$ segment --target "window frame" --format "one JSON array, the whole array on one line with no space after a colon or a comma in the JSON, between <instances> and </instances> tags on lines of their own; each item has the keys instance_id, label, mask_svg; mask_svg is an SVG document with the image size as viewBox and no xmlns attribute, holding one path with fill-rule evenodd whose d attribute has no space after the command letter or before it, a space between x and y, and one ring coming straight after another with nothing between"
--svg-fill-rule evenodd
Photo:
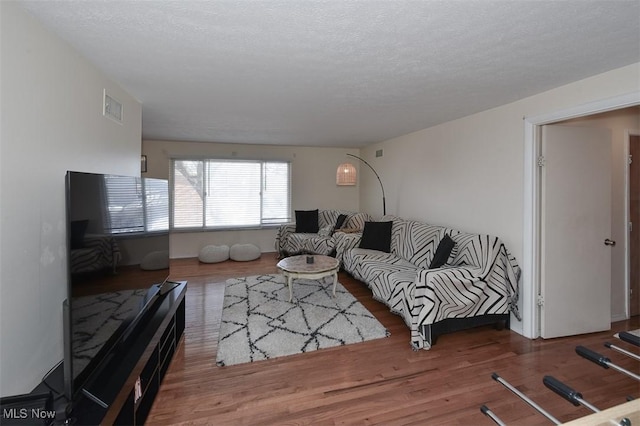
<instances>
[{"instance_id":1,"label":"window frame","mask_svg":"<svg viewBox=\"0 0 640 426\"><path fill-rule=\"evenodd\" d=\"M175 157L170 159L169 200L169 231L177 233L209 232L218 231L250 230L273 229L292 222L292 160L269 160L250 158L199 157ZM260 163L260 224L242 225L228 225L208 226L206 222L207 209L206 196L202 201L202 210L201 214L202 226L189 226L175 227L175 196L176 168L175 163L178 161L185 161L202 162L202 185L204 186L207 178L208 168L207 162ZM265 175L264 166L269 163L287 164L287 217L278 222L266 223L263 216L264 194L264 179ZM201 189L204 194L204 188Z\"/></svg>"}]
</instances>

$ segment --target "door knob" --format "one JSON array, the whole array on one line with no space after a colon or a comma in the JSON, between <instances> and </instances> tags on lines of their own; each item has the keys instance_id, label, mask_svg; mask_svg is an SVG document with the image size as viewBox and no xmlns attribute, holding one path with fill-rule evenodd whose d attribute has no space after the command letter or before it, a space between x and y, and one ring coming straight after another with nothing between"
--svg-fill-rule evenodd
<instances>
[{"instance_id":1,"label":"door knob","mask_svg":"<svg viewBox=\"0 0 640 426\"><path fill-rule=\"evenodd\" d=\"M616 242L615 241L608 238L606 240L605 238L604 244L608 246L615 246L616 244Z\"/></svg>"}]
</instances>

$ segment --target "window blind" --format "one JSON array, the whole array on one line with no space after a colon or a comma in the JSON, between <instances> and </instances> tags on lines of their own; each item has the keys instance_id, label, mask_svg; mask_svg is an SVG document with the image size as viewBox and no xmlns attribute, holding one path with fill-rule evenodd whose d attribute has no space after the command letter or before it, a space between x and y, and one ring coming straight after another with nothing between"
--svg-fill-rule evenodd
<instances>
[{"instance_id":1,"label":"window blind","mask_svg":"<svg viewBox=\"0 0 640 426\"><path fill-rule=\"evenodd\" d=\"M162 179L142 178L145 214L145 228L146 232L165 231L169 229L169 208L168 181Z\"/></svg>"},{"instance_id":2,"label":"window blind","mask_svg":"<svg viewBox=\"0 0 640 426\"><path fill-rule=\"evenodd\" d=\"M173 187L172 210L173 228L179 229L196 228L231 228L252 227L290 222L290 163L252 160L220 160L216 159L196 160L177 160L172 161Z\"/></svg>"},{"instance_id":3,"label":"window blind","mask_svg":"<svg viewBox=\"0 0 640 426\"><path fill-rule=\"evenodd\" d=\"M290 184L289 179L290 175L289 168L289 163L279 162L268 162L263 165L263 193L262 216L262 222L266 224L276 224L285 223L290 221Z\"/></svg>"},{"instance_id":4,"label":"window blind","mask_svg":"<svg viewBox=\"0 0 640 426\"><path fill-rule=\"evenodd\" d=\"M169 209L168 184L166 180L123 176L105 175L104 180L106 207L104 214L105 218L105 233L117 234L151 232L168 230L169 220Z\"/></svg>"}]
</instances>

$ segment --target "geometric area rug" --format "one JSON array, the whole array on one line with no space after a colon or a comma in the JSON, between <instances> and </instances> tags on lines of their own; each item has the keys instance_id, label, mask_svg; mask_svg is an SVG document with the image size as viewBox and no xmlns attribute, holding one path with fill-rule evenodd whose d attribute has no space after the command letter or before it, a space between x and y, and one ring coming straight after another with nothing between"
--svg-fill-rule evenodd
<instances>
[{"instance_id":1,"label":"geometric area rug","mask_svg":"<svg viewBox=\"0 0 640 426\"><path fill-rule=\"evenodd\" d=\"M318 280L296 279L293 283L293 301L288 303L289 291L282 275L273 274L230 279L226 283L223 309L216 361L217 366L227 366L308 352L330 347L356 343L385 337L390 335L382 324L339 283L336 287L336 298L332 296L333 277Z\"/></svg>"}]
</instances>

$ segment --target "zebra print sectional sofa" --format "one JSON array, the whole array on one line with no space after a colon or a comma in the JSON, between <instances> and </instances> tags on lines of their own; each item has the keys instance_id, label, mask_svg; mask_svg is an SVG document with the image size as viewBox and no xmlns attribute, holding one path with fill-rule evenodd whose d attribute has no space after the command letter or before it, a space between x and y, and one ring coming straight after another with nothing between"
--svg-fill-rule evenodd
<instances>
[{"instance_id":1,"label":"zebra print sectional sofa","mask_svg":"<svg viewBox=\"0 0 640 426\"><path fill-rule=\"evenodd\" d=\"M511 312L520 320L517 305L520 268L501 240L494 236L466 233L448 228L395 217L385 217L381 221L392 221L389 252L360 248L362 234L335 234L337 255L346 271L369 286L375 298L388 306L392 312L401 316L411 331L411 343L414 349L430 349L438 335L476 326L495 323L508 326ZM430 269L439 246L447 234L455 244L450 254L445 252L442 266Z\"/></svg>"},{"instance_id":2,"label":"zebra print sectional sofa","mask_svg":"<svg viewBox=\"0 0 640 426\"><path fill-rule=\"evenodd\" d=\"M373 219L370 215L363 213L335 210L319 210L296 211L296 223L279 226L275 244L279 257L284 257L304 253L310 253L326 255L333 254L336 244L335 232L344 229L354 232L361 231L364 227L365 222Z\"/></svg>"}]
</instances>

